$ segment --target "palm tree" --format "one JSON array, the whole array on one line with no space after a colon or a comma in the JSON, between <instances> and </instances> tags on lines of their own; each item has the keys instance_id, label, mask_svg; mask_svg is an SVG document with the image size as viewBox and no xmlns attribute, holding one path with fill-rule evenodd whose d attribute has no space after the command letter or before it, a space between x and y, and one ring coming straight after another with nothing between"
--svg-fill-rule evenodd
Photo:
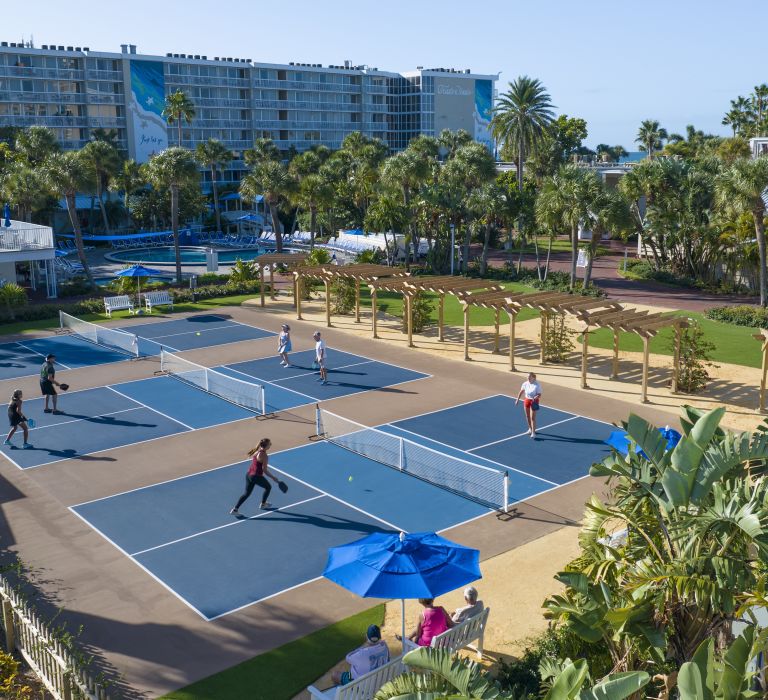
<instances>
[{"instance_id":1,"label":"palm tree","mask_svg":"<svg viewBox=\"0 0 768 700\"><path fill-rule=\"evenodd\" d=\"M500 97L491 122L491 133L497 141L504 141L512 149L515 156L517 171L518 189L522 192L524 163L527 156L534 151L543 139L554 118L553 106L550 96L539 80L522 75L509 85L509 90Z\"/></svg>"},{"instance_id":2,"label":"palm tree","mask_svg":"<svg viewBox=\"0 0 768 700\"><path fill-rule=\"evenodd\" d=\"M144 186L146 182L142 174L140 165L131 159L122 162L122 167L115 174L110 184L111 191L123 192L123 202L130 222L131 217L130 206L130 196Z\"/></svg>"},{"instance_id":3,"label":"palm tree","mask_svg":"<svg viewBox=\"0 0 768 700\"><path fill-rule=\"evenodd\" d=\"M162 114L166 119L168 124L176 123L178 128L178 146L182 147L182 124L185 120L189 125L195 117L195 106L192 100L182 90L179 90L166 96L165 101L165 105Z\"/></svg>"},{"instance_id":4,"label":"palm tree","mask_svg":"<svg viewBox=\"0 0 768 700\"><path fill-rule=\"evenodd\" d=\"M43 166L44 177L50 191L65 199L70 220L75 238L75 242L79 258L90 286L96 288L85 252L80 224L77 214L76 205L76 193L88 186L88 166L85 162L80 152L70 151L63 153L55 153L48 157Z\"/></svg>"},{"instance_id":5,"label":"palm tree","mask_svg":"<svg viewBox=\"0 0 768 700\"><path fill-rule=\"evenodd\" d=\"M102 141L107 143L112 146L118 151L119 145L118 133L116 129L94 128L90 133L92 141Z\"/></svg>"},{"instance_id":6,"label":"palm tree","mask_svg":"<svg viewBox=\"0 0 768 700\"><path fill-rule=\"evenodd\" d=\"M766 278L766 247L765 228L766 204L764 197L768 184L768 158L739 159L719 177L717 184L717 198L724 209L740 213L747 212L752 214L759 253L759 273L760 305L764 307L768 304L768 282Z\"/></svg>"},{"instance_id":7,"label":"palm tree","mask_svg":"<svg viewBox=\"0 0 768 700\"><path fill-rule=\"evenodd\" d=\"M181 255L179 241L179 198L180 190L185 186L199 182L199 172L195 161L190 151L180 147L171 147L152 156L144 168L148 181L157 189L170 191L171 209L171 216L176 266L176 279L178 285L182 283Z\"/></svg>"},{"instance_id":8,"label":"palm tree","mask_svg":"<svg viewBox=\"0 0 768 700\"><path fill-rule=\"evenodd\" d=\"M0 181L0 191L5 200L17 209L19 220L31 222L33 211L43 206L49 194L45 180L39 169L34 169L23 163L14 163L5 173Z\"/></svg>"},{"instance_id":9,"label":"palm tree","mask_svg":"<svg viewBox=\"0 0 768 700\"><path fill-rule=\"evenodd\" d=\"M768 107L768 85L763 84L755 86L752 101L756 119L756 131L755 136L763 136L765 127L766 115L766 110Z\"/></svg>"},{"instance_id":10,"label":"palm tree","mask_svg":"<svg viewBox=\"0 0 768 700\"><path fill-rule=\"evenodd\" d=\"M480 275L485 276L487 269L487 258L491 232L494 225L503 218L508 206L506 195L502 187L495 182L490 182L474 190L468 198L468 209L472 214L476 222L484 227L483 245L480 266Z\"/></svg>"},{"instance_id":11,"label":"palm tree","mask_svg":"<svg viewBox=\"0 0 768 700\"><path fill-rule=\"evenodd\" d=\"M629 203L618 189L607 187L603 181L599 180L598 189L589 209L588 219L592 232L592 236L589 246L589 255L584 275L583 286L585 290L590 286L592 270L598 247L604 233L629 234L632 228L632 222Z\"/></svg>"},{"instance_id":12,"label":"palm tree","mask_svg":"<svg viewBox=\"0 0 768 700\"><path fill-rule=\"evenodd\" d=\"M61 149L55 134L51 129L41 126L33 126L19 132L15 144L16 150L30 166L35 167L42 165L49 156L60 151Z\"/></svg>"},{"instance_id":13,"label":"palm tree","mask_svg":"<svg viewBox=\"0 0 768 700\"><path fill-rule=\"evenodd\" d=\"M104 141L96 140L86 144L80 152L85 163L90 167L95 183L95 190L101 212L105 231L109 234L109 226L103 196L104 190L108 188L109 182L119 168L119 154L113 146Z\"/></svg>"},{"instance_id":14,"label":"palm tree","mask_svg":"<svg viewBox=\"0 0 768 700\"><path fill-rule=\"evenodd\" d=\"M276 144L270 139L262 139L255 140L253 148L245 151L244 156L244 161L250 168L268 161L280 161L280 152Z\"/></svg>"},{"instance_id":15,"label":"palm tree","mask_svg":"<svg viewBox=\"0 0 768 700\"><path fill-rule=\"evenodd\" d=\"M397 249L396 239L394 237L391 247L387 238L388 232L395 232L403 230L408 223L409 215L407 208L396 198L390 195L384 194L371 203L367 210L363 225L364 229L370 231L380 231L384 233L387 249L388 264L393 264Z\"/></svg>"},{"instance_id":16,"label":"palm tree","mask_svg":"<svg viewBox=\"0 0 768 700\"><path fill-rule=\"evenodd\" d=\"M636 142L646 150L650 159L652 159L654 151L661 149L664 140L668 139L668 135L665 129L661 128L659 122L655 120L644 120L641 124L636 137Z\"/></svg>"},{"instance_id":17,"label":"palm tree","mask_svg":"<svg viewBox=\"0 0 768 700\"><path fill-rule=\"evenodd\" d=\"M446 150L446 159L452 159L458 150L458 149L473 141L471 135L464 129L453 131L449 129L443 129L438 136L437 139L439 146Z\"/></svg>"},{"instance_id":18,"label":"palm tree","mask_svg":"<svg viewBox=\"0 0 768 700\"><path fill-rule=\"evenodd\" d=\"M296 190L294 196L297 205L304 208L310 212L310 249L314 249L314 241L317 228L317 215L319 209L327 206L332 202L333 196L333 190L330 184L322 177L318 174L311 173L302 177Z\"/></svg>"},{"instance_id":19,"label":"palm tree","mask_svg":"<svg viewBox=\"0 0 768 700\"><path fill-rule=\"evenodd\" d=\"M223 143L216 139L209 138L207 142L197 144L195 154L196 160L201 166L209 168L211 175L213 199L217 226L217 231L221 231L221 220L219 203L217 182L219 173L222 168L232 161L234 157L232 153Z\"/></svg>"},{"instance_id":20,"label":"palm tree","mask_svg":"<svg viewBox=\"0 0 768 700\"><path fill-rule=\"evenodd\" d=\"M269 208L276 242L276 249L278 253L282 252L282 230L279 218L279 206L281 199L290 195L294 191L295 183L286 166L278 161L268 160L258 164L241 180L240 193L243 198L255 202L259 195L263 197Z\"/></svg>"}]
</instances>

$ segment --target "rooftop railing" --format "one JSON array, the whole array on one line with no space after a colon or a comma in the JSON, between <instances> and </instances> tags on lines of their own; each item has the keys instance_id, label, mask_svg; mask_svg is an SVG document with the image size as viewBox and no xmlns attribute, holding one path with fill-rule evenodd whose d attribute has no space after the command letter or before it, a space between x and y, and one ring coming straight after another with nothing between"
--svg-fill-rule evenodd
<instances>
[{"instance_id":1,"label":"rooftop railing","mask_svg":"<svg viewBox=\"0 0 768 700\"><path fill-rule=\"evenodd\" d=\"M54 245L53 231L50 227L23 222L11 220L11 227L5 227L0 220L0 252L4 252L37 249L52 249Z\"/></svg>"}]
</instances>

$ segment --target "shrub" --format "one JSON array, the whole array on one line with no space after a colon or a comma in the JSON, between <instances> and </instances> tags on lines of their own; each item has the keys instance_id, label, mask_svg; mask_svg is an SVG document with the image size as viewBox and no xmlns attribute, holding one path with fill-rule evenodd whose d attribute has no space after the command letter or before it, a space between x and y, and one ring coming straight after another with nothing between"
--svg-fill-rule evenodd
<instances>
[{"instance_id":1,"label":"shrub","mask_svg":"<svg viewBox=\"0 0 768 700\"><path fill-rule=\"evenodd\" d=\"M17 309L26 306L28 301L26 292L22 287L15 283L8 283L0 287L0 305L12 320L15 316Z\"/></svg>"},{"instance_id":2,"label":"shrub","mask_svg":"<svg viewBox=\"0 0 768 700\"><path fill-rule=\"evenodd\" d=\"M354 261L358 264L383 264L385 255L381 249L373 249L365 250L356 255Z\"/></svg>"},{"instance_id":3,"label":"shrub","mask_svg":"<svg viewBox=\"0 0 768 700\"><path fill-rule=\"evenodd\" d=\"M550 314L546 318L545 362L560 363L567 361L568 355L576 348L572 337L577 333L567 326L564 313Z\"/></svg>"},{"instance_id":4,"label":"shrub","mask_svg":"<svg viewBox=\"0 0 768 700\"><path fill-rule=\"evenodd\" d=\"M0 650L0 697L10 700L31 700L33 697L33 688L26 683L21 672L21 664L13 658L10 654Z\"/></svg>"},{"instance_id":5,"label":"shrub","mask_svg":"<svg viewBox=\"0 0 768 700\"><path fill-rule=\"evenodd\" d=\"M255 261L245 261L239 258L238 258L232 267L229 279L230 283L239 283L259 279L260 273L257 265Z\"/></svg>"},{"instance_id":6,"label":"shrub","mask_svg":"<svg viewBox=\"0 0 768 700\"><path fill-rule=\"evenodd\" d=\"M83 296L92 294L94 290L88 282L86 277L82 276L76 276L71 279L62 283L59 287L59 297Z\"/></svg>"},{"instance_id":7,"label":"shrub","mask_svg":"<svg viewBox=\"0 0 768 700\"><path fill-rule=\"evenodd\" d=\"M334 280L331 284L330 289L332 297L332 305L333 313L342 315L350 313L355 305L355 284L353 280L339 278Z\"/></svg>"},{"instance_id":8,"label":"shrub","mask_svg":"<svg viewBox=\"0 0 768 700\"><path fill-rule=\"evenodd\" d=\"M502 281L512 281L528 285L535 289L539 289L547 291L555 291L570 292L570 276L568 272L550 270L545 280L541 281L535 268L522 267L518 274L516 266L507 264L501 268L488 268L483 278ZM581 296L598 297L606 295L600 289L592 285L584 291L582 280L577 280L574 293ZM468 276L473 277L481 277L479 264L473 263L469 265Z\"/></svg>"},{"instance_id":9,"label":"shrub","mask_svg":"<svg viewBox=\"0 0 768 700\"><path fill-rule=\"evenodd\" d=\"M691 320L688 327L681 330L680 356L678 367L678 391L690 394L697 393L704 389L710 377L707 371L707 367L713 367L711 360L711 354L715 347L713 343L705 339L703 330L697 321ZM674 352L674 335L671 342L671 347Z\"/></svg>"},{"instance_id":10,"label":"shrub","mask_svg":"<svg viewBox=\"0 0 768 700\"><path fill-rule=\"evenodd\" d=\"M201 275L197 276L197 285L200 286L217 285L226 284L229 280L229 274L223 274L208 272Z\"/></svg>"},{"instance_id":11,"label":"shrub","mask_svg":"<svg viewBox=\"0 0 768 700\"><path fill-rule=\"evenodd\" d=\"M768 309L759 306L741 305L740 306L720 307L709 308L704 315L709 319L735 325L760 328L768 328Z\"/></svg>"},{"instance_id":12,"label":"shrub","mask_svg":"<svg viewBox=\"0 0 768 700\"><path fill-rule=\"evenodd\" d=\"M412 311L412 328L414 333L419 333L431 323L431 315L434 309L434 300L420 291L413 296L411 305ZM406 334L408 330L406 308L406 304L403 302L402 313L402 332Z\"/></svg>"}]
</instances>

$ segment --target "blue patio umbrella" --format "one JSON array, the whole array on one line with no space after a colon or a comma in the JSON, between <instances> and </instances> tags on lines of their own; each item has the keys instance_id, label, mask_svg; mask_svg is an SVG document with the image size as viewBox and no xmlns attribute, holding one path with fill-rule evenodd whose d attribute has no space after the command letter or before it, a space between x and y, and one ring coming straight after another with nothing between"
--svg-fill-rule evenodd
<instances>
[{"instance_id":1,"label":"blue patio umbrella","mask_svg":"<svg viewBox=\"0 0 768 700\"><path fill-rule=\"evenodd\" d=\"M137 278L137 290L139 306L140 306L140 281L142 277L162 276L164 272L154 269L145 267L140 264L135 264L135 265L117 272L115 276Z\"/></svg>"},{"instance_id":2,"label":"blue patio umbrella","mask_svg":"<svg viewBox=\"0 0 768 700\"><path fill-rule=\"evenodd\" d=\"M613 448L621 454L626 456L629 451L630 440L625 430L614 430L604 442L606 444ZM674 448L681 438L681 434L668 426L658 429L663 438L667 440L666 451L670 450ZM635 445L635 452L645 458L646 456L639 446Z\"/></svg>"},{"instance_id":3,"label":"blue patio umbrella","mask_svg":"<svg viewBox=\"0 0 768 700\"><path fill-rule=\"evenodd\" d=\"M416 533L375 533L354 542L330 549L326 566L323 575L339 585L363 597L400 598L402 603L402 634L405 639L404 599L433 598L483 577L479 568L479 551L457 544L430 532Z\"/></svg>"},{"instance_id":4,"label":"blue patio umbrella","mask_svg":"<svg viewBox=\"0 0 768 700\"><path fill-rule=\"evenodd\" d=\"M4 220L4 227L11 227L11 210L10 206L7 202L4 206L3 214Z\"/></svg>"}]
</instances>

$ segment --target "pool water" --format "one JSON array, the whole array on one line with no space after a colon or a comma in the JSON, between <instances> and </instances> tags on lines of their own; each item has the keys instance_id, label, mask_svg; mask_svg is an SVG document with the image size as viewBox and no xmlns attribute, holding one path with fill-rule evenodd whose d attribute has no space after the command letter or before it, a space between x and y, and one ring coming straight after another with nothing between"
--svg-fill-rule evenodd
<instances>
[{"instance_id":1,"label":"pool water","mask_svg":"<svg viewBox=\"0 0 768 700\"><path fill-rule=\"evenodd\" d=\"M159 265L175 265L175 255L173 246L164 247L140 248L110 253L106 256L110 261L130 263L147 263ZM247 261L254 260L265 251L258 249L227 249L218 251L219 265L234 264L237 259ZM206 249L201 247L181 247L181 265L206 265L205 253Z\"/></svg>"}]
</instances>

